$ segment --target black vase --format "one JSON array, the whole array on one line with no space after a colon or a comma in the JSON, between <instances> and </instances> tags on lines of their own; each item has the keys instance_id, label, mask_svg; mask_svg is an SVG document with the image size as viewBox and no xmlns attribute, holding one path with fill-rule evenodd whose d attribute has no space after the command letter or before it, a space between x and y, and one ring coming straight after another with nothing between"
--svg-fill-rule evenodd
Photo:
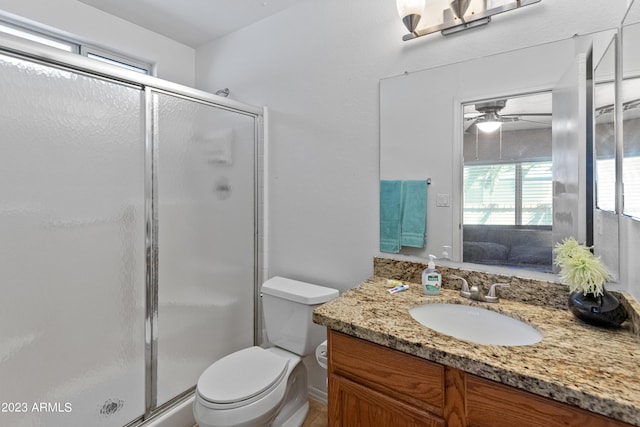
<instances>
[{"instance_id":1,"label":"black vase","mask_svg":"<svg viewBox=\"0 0 640 427\"><path fill-rule=\"evenodd\" d=\"M614 295L603 289L603 295L597 296L592 293L584 294L581 292L572 292L569 297L568 304L569 310L579 319L587 323L598 326L613 327L618 327L627 319L628 315L625 308Z\"/></svg>"}]
</instances>

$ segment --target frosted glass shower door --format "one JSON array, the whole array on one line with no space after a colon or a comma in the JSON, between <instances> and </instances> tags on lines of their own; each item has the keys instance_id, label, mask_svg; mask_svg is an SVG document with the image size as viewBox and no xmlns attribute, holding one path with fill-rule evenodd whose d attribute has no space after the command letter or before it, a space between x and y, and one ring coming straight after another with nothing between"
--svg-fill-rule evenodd
<instances>
[{"instance_id":1,"label":"frosted glass shower door","mask_svg":"<svg viewBox=\"0 0 640 427\"><path fill-rule=\"evenodd\" d=\"M143 92L137 88L0 54L0 130L0 264L0 402L9 404L0 414L0 425L16 427L121 426L144 414L144 309L144 181Z\"/></svg>"},{"instance_id":2,"label":"frosted glass shower door","mask_svg":"<svg viewBox=\"0 0 640 427\"><path fill-rule=\"evenodd\" d=\"M213 362L225 355L253 344L256 233L255 222L255 117L163 93L154 93L154 144L157 161L158 274L157 369L157 404L161 405L194 386L200 374Z\"/></svg>"}]
</instances>

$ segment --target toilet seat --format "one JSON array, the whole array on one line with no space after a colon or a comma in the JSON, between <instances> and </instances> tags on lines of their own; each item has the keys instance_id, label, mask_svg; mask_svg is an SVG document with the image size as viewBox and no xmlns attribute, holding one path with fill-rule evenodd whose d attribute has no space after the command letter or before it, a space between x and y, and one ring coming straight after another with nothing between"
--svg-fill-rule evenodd
<instances>
[{"instance_id":1,"label":"toilet seat","mask_svg":"<svg viewBox=\"0 0 640 427\"><path fill-rule=\"evenodd\" d=\"M279 356L260 347L254 346L236 352L224 357L211 365L200 377L197 384L197 392L205 406L215 409L231 409L247 405L260 399L277 388L286 376L289 360Z\"/></svg>"}]
</instances>

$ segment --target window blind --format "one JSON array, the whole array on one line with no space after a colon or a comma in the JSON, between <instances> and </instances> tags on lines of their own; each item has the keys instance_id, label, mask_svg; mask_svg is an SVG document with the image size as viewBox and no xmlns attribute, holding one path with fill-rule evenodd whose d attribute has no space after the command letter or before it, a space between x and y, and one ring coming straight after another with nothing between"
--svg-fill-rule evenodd
<instances>
[{"instance_id":1,"label":"window blind","mask_svg":"<svg viewBox=\"0 0 640 427\"><path fill-rule=\"evenodd\" d=\"M530 162L491 164L485 165L468 165L464 167L464 224L509 225L552 225L552 175L551 160L541 162Z\"/></svg>"},{"instance_id":2,"label":"window blind","mask_svg":"<svg viewBox=\"0 0 640 427\"><path fill-rule=\"evenodd\" d=\"M636 156L625 156L623 162L624 203L624 214L629 215L636 218L640 218L640 175L635 172L640 169L640 157Z\"/></svg>"}]
</instances>

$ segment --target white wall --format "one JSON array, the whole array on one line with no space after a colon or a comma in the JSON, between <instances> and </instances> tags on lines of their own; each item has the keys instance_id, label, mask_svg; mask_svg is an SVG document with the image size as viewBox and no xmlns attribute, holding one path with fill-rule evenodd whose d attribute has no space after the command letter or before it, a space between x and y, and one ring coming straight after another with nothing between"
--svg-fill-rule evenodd
<instances>
[{"instance_id":1,"label":"white wall","mask_svg":"<svg viewBox=\"0 0 640 427\"><path fill-rule=\"evenodd\" d=\"M397 15L394 0L301 0L285 11L196 50L196 86L207 91L229 86L231 96L248 103L269 106L271 110L270 195L270 273L292 277L345 289L353 286L372 273L372 257L378 254L379 82L381 78L533 45L618 26L626 6L626 1L544 0L538 4L498 16L487 26L446 37L434 34L409 42L400 40L405 31Z\"/></svg>"},{"instance_id":2,"label":"white wall","mask_svg":"<svg viewBox=\"0 0 640 427\"><path fill-rule=\"evenodd\" d=\"M108 14L75 0L0 0L0 16L19 17L45 26L54 31L61 31L86 43L90 43L99 47L104 47L129 56L155 63L157 68L157 77L185 85L193 87L195 78L195 50L192 48Z\"/></svg>"}]
</instances>

